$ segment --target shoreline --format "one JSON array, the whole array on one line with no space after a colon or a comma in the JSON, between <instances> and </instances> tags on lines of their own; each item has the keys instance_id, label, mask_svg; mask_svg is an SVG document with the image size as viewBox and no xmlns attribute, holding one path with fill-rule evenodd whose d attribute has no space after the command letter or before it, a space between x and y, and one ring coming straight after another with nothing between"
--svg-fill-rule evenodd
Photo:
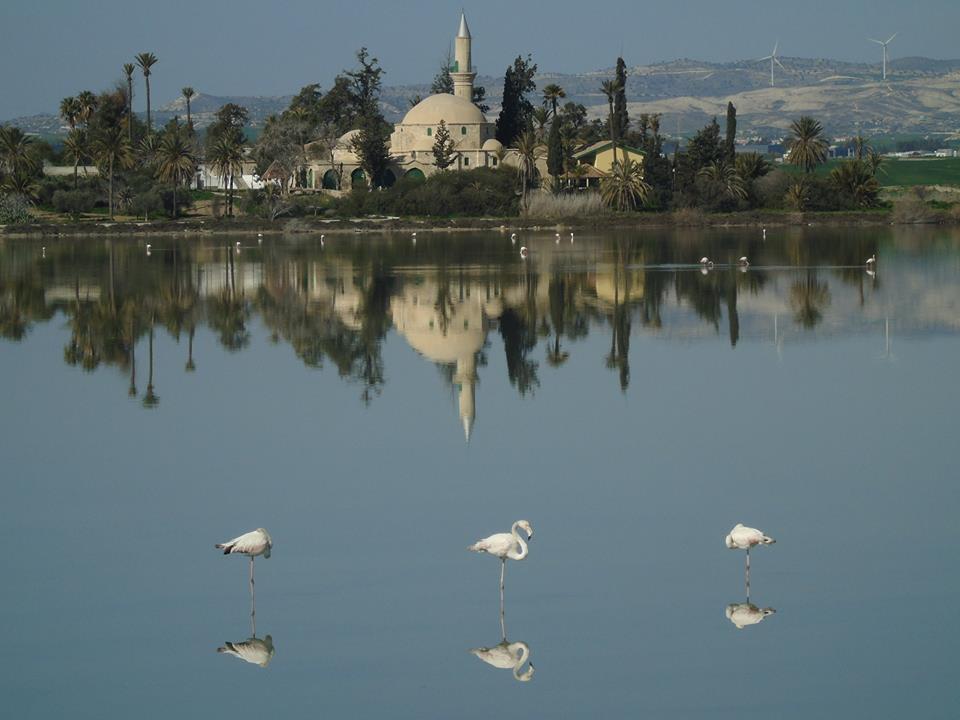
<instances>
[{"instance_id":1,"label":"shoreline","mask_svg":"<svg viewBox=\"0 0 960 720\"><path fill-rule=\"evenodd\" d=\"M678 212L563 218L503 217L491 218L450 218L378 217L322 219L314 217L287 218L270 221L258 219L210 220L191 218L185 220L44 223L0 226L0 237L20 238L39 237L98 237L122 235L149 236L191 235L196 236L247 235L253 234L274 235L361 234L407 232L475 232L487 230L524 231L587 229L595 230L680 229L712 229L766 227L874 227L895 225L960 226L960 219L943 214L929 222L895 223L891 211L792 212L741 212L712 214L682 210Z\"/></svg>"}]
</instances>

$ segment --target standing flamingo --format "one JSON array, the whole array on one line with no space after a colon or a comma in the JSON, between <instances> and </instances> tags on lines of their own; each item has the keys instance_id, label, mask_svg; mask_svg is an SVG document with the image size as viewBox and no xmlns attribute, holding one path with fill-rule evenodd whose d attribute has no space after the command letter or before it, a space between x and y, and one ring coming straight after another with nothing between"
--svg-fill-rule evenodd
<instances>
[{"instance_id":1,"label":"standing flamingo","mask_svg":"<svg viewBox=\"0 0 960 720\"><path fill-rule=\"evenodd\" d=\"M266 559L270 558L272 547L272 538L264 528L259 528L225 542L216 544L214 548L223 550L225 555L232 554L238 554L247 555L250 560L250 569L249 580L252 602L251 618L255 617L254 580L254 557L261 555Z\"/></svg>"},{"instance_id":2,"label":"standing flamingo","mask_svg":"<svg viewBox=\"0 0 960 720\"><path fill-rule=\"evenodd\" d=\"M484 552L498 557L501 561L500 590L504 588L505 560L510 559L519 561L525 559L528 554L528 542L532 540L533 530L529 522L525 520L519 520L514 522L509 533L498 533L478 541L466 549L475 552ZM527 536L526 542L518 533L518 528L523 529Z\"/></svg>"},{"instance_id":3,"label":"standing flamingo","mask_svg":"<svg viewBox=\"0 0 960 720\"><path fill-rule=\"evenodd\" d=\"M750 595L750 550L753 546L774 544L776 540L766 535L758 529L747 527L739 522L725 538L725 543L728 549L746 550L746 563L745 572L747 595L748 599Z\"/></svg>"}]
</instances>

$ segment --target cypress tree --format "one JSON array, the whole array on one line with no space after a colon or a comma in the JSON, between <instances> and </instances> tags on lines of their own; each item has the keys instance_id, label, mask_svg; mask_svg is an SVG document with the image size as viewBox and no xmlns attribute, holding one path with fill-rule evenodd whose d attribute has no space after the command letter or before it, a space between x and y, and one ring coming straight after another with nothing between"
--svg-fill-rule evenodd
<instances>
[{"instance_id":1,"label":"cypress tree","mask_svg":"<svg viewBox=\"0 0 960 720\"><path fill-rule=\"evenodd\" d=\"M736 113L736 109L732 102L728 102L726 124L726 133L725 152L727 161L731 164L735 162L735 141L737 124Z\"/></svg>"},{"instance_id":2,"label":"cypress tree","mask_svg":"<svg viewBox=\"0 0 960 720\"><path fill-rule=\"evenodd\" d=\"M506 147L512 146L516 139L529 125L533 106L526 97L527 93L533 91L536 86L533 80L537 67L529 56L525 60L519 55L505 73L502 107L496 126L496 138Z\"/></svg>"},{"instance_id":3,"label":"cypress tree","mask_svg":"<svg viewBox=\"0 0 960 720\"><path fill-rule=\"evenodd\" d=\"M454 163L455 148L444 120L441 119L435 135L435 140L432 151L434 156L435 164L438 170L444 170Z\"/></svg>"},{"instance_id":4,"label":"cypress tree","mask_svg":"<svg viewBox=\"0 0 960 720\"><path fill-rule=\"evenodd\" d=\"M554 177L554 191L559 191L560 177L563 171L563 166L564 154L560 131L560 119L558 115L554 115L548 138L548 147L547 166L549 174Z\"/></svg>"},{"instance_id":5,"label":"cypress tree","mask_svg":"<svg viewBox=\"0 0 960 720\"><path fill-rule=\"evenodd\" d=\"M629 127L629 118L626 103L626 91L625 93L627 78L626 66L622 57L618 57L616 65L616 72L615 79L620 88L616 96L614 103L614 120L616 137L619 141L625 138Z\"/></svg>"}]
</instances>

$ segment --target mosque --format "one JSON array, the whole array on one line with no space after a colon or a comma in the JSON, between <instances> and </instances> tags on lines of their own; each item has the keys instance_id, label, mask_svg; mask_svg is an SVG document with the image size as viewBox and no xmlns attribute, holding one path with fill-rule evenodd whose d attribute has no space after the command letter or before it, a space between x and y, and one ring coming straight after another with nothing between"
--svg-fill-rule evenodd
<instances>
[{"instance_id":1,"label":"mosque","mask_svg":"<svg viewBox=\"0 0 960 720\"><path fill-rule=\"evenodd\" d=\"M459 27L455 41L455 61L450 73L454 86L454 94L433 94L411 108L400 123L396 124L389 143L391 163L385 174L384 184L390 186L403 176L423 178L437 172L434 160L433 147L439 122L444 121L455 148L454 164L450 169L467 170L479 167L497 167L505 158L504 147L495 137L495 127L472 101L476 72L472 62L472 38L465 16L461 14ZM313 161L307 172L308 185L314 189L345 190L366 185L366 177L352 148L352 139L360 130L351 130L338 139L330 157L323 161Z\"/></svg>"}]
</instances>

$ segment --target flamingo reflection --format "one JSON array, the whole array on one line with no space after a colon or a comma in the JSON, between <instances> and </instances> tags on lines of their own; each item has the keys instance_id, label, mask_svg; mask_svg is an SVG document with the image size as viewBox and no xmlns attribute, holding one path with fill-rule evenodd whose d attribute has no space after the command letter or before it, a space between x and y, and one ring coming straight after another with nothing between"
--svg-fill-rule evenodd
<instances>
[{"instance_id":1,"label":"flamingo reflection","mask_svg":"<svg viewBox=\"0 0 960 720\"><path fill-rule=\"evenodd\" d=\"M240 642L225 642L223 646L217 648L218 653L231 655L252 664L265 668L273 658L275 651L272 636L268 634L261 639L254 636Z\"/></svg>"},{"instance_id":2,"label":"flamingo reflection","mask_svg":"<svg viewBox=\"0 0 960 720\"><path fill-rule=\"evenodd\" d=\"M507 639L504 612L504 591L502 585L500 591L500 620L501 640L496 646L471 648L469 652L492 667L511 670L515 680L522 682L527 682L531 680L535 671L534 665L530 661L531 651L529 645L522 641L511 642ZM529 667L521 672L525 665Z\"/></svg>"},{"instance_id":3,"label":"flamingo reflection","mask_svg":"<svg viewBox=\"0 0 960 720\"><path fill-rule=\"evenodd\" d=\"M761 608L748 601L741 603L732 603L727 606L725 613L727 619L739 629L762 622L765 618L776 613L775 609L771 607Z\"/></svg>"}]
</instances>

